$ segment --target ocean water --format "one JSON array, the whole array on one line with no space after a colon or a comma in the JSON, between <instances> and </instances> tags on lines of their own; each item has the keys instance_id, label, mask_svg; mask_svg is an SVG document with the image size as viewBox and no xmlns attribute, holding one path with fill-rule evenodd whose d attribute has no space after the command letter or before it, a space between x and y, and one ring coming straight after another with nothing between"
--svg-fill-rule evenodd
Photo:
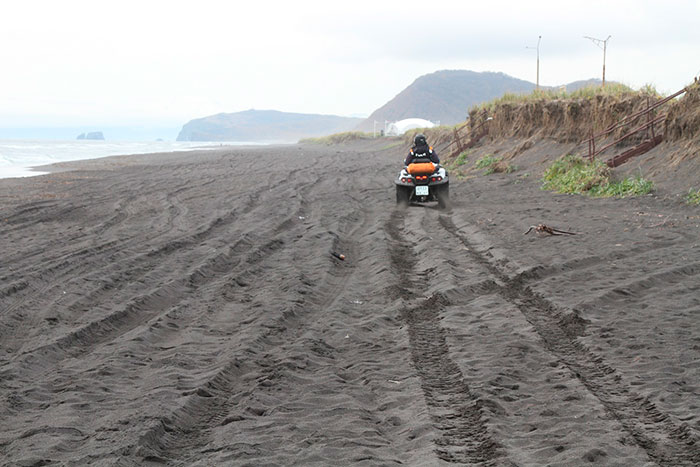
<instances>
[{"instance_id":1,"label":"ocean water","mask_svg":"<svg viewBox=\"0 0 700 467\"><path fill-rule=\"evenodd\" d=\"M163 152L183 151L195 149L215 149L225 145L254 145L262 143L218 142L194 142L154 141L150 142L74 140L68 141L34 140L0 140L0 178L23 177L41 175L46 172L33 171L29 168L53 163L97 158L116 155L145 154Z\"/></svg>"}]
</instances>

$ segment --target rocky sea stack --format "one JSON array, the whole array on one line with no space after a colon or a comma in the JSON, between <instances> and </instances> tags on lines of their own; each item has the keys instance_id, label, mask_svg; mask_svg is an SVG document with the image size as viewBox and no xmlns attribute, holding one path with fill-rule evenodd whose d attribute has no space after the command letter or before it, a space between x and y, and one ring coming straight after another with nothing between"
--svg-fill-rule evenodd
<instances>
[{"instance_id":1,"label":"rocky sea stack","mask_svg":"<svg viewBox=\"0 0 700 467\"><path fill-rule=\"evenodd\" d=\"M79 140L103 140L105 139L103 134L100 130L95 132L82 133L76 137Z\"/></svg>"}]
</instances>

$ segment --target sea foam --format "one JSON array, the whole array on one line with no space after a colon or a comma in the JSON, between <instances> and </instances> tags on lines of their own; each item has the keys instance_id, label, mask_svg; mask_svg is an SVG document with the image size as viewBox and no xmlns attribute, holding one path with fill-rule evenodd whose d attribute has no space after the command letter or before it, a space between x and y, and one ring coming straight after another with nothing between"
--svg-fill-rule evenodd
<instances>
[{"instance_id":1,"label":"sea foam","mask_svg":"<svg viewBox=\"0 0 700 467\"><path fill-rule=\"evenodd\" d=\"M144 154L192 150L197 149L215 149L225 145L258 145L262 143L220 142L173 142L163 141L141 142L122 142L79 140L69 141L35 140L0 140L0 178L22 177L40 175L47 172L34 171L30 168L60 162L90 159L117 155Z\"/></svg>"}]
</instances>

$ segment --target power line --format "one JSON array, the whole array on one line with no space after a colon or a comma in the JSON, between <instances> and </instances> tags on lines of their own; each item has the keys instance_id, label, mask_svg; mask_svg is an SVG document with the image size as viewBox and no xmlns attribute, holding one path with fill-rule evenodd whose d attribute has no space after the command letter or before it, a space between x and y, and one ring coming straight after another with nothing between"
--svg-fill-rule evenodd
<instances>
[{"instance_id":1,"label":"power line","mask_svg":"<svg viewBox=\"0 0 700 467\"><path fill-rule=\"evenodd\" d=\"M588 36L582 36L585 38L590 40L597 46L603 50L604 54L603 63L602 86L605 87L605 67L606 55L607 43L611 36L610 34L605 40L595 38Z\"/></svg>"},{"instance_id":2,"label":"power line","mask_svg":"<svg viewBox=\"0 0 700 467\"><path fill-rule=\"evenodd\" d=\"M537 47L530 47L526 46L526 49L535 49L537 52L537 65L536 86L536 90L539 91L539 47L542 36L540 35L538 39Z\"/></svg>"}]
</instances>

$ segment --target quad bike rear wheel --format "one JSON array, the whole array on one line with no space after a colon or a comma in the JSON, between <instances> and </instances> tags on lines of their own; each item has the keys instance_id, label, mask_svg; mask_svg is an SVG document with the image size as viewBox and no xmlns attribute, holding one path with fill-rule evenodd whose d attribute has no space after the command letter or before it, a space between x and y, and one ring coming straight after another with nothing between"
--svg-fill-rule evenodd
<instances>
[{"instance_id":1,"label":"quad bike rear wheel","mask_svg":"<svg viewBox=\"0 0 700 467\"><path fill-rule=\"evenodd\" d=\"M400 185L396 185L396 201L397 205L406 206L409 204L410 196L411 196L412 188L410 187Z\"/></svg>"},{"instance_id":2,"label":"quad bike rear wheel","mask_svg":"<svg viewBox=\"0 0 700 467\"><path fill-rule=\"evenodd\" d=\"M437 193L438 204L441 209L447 209L450 207L449 188L449 182L439 186Z\"/></svg>"}]
</instances>

